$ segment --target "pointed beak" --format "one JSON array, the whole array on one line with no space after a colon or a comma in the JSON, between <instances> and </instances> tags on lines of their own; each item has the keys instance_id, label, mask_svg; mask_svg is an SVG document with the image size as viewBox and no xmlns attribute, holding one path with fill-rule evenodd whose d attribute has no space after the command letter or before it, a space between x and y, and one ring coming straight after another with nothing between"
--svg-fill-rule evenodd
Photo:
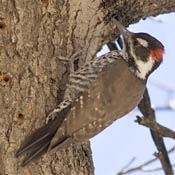
<instances>
[{"instance_id":1,"label":"pointed beak","mask_svg":"<svg viewBox=\"0 0 175 175\"><path fill-rule=\"evenodd\" d=\"M117 25L118 29L122 35L123 35L124 39L128 40L128 39L131 35L132 33L127 30L122 24L115 19L114 18L112 19L115 24Z\"/></svg>"}]
</instances>

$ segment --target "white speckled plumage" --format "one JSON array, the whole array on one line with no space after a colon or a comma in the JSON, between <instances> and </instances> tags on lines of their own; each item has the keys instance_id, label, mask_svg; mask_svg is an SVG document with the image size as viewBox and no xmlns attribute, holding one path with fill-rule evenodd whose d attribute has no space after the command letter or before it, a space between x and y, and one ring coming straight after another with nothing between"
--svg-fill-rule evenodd
<instances>
[{"instance_id":1,"label":"white speckled plumage","mask_svg":"<svg viewBox=\"0 0 175 175\"><path fill-rule=\"evenodd\" d=\"M164 48L160 42L150 35L143 33L132 33L125 29L120 23L116 21L119 31L124 35L123 47L123 51L113 51L102 56L94 59L84 65L77 71L71 74L68 81L63 99L63 100L48 116L47 124L31 135L28 140L18 151L16 155L18 156L25 152L31 152L25 160L22 165L25 165L35 158L46 152L54 150L55 151L67 147L73 143L80 143L87 140L102 131L116 120L128 113L136 106L137 106L144 92L146 82L148 77L160 64Z\"/></svg>"}]
</instances>

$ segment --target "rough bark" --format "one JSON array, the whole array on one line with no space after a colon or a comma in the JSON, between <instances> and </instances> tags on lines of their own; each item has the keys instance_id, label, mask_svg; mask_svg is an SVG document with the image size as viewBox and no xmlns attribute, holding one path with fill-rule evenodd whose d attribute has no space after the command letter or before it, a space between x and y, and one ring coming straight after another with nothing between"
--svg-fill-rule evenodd
<instances>
[{"instance_id":1,"label":"rough bark","mask_svg":"<svg viewBox=\"0 0 175 175\"><path fill-rule=\"evenodd\" d=\"M115 30L115 25L111 25L109 21L112 15L116 15L118 19L126 25L133 23L142 18L152 15L175 11L175 0L135 0L125 1L121 0L117 1L109 0L102 1L86 0L44 0L38 1L32 0L28 1L18 0L6 0L0 2L0 129L0 174L16 175L31 174L35 175L76 174L93 174L93 166L91 152L89 143L71 147L70 148L59 152L54 155L46 155L40 159L23 168L20 167L20 163L23 157L16 159L14 155L22 140L29 134L37 128L44 124L45 118L50 111L60 102L65 89L65 86L69 73L68 69L57 58L58 55L69 57L74 53L81 50L84 56L79 64L83 64L86 60L92 59L103 44L115 39L117 35L117 30Z\"/></svg>"}]
</instances>

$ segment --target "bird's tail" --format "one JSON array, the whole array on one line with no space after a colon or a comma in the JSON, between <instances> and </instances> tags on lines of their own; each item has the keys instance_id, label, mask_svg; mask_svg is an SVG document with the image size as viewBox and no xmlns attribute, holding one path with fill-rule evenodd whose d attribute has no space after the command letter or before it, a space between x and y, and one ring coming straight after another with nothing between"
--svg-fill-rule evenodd
<instances>
[{"instance_id":1,"label":"bird's tail","mask_svg":"<svg viewBox=\"0 0 175 175\"><path fill-rule=\"evenodd\" d=\"M23 167L31 161L38 158L42 155L47 152L52 139L57 131L61 125L66 116L66 115L70 108L70 106L69 106L65 108L58 113L56 118L48 123L44 126L38 129L24 141L24 143L19 149L16 153L16 157L20 156L21 155L26 152L29 153L25 159L22 164ZM62 142L61 140L60 142Z\"/></svg>"}]
</instances>

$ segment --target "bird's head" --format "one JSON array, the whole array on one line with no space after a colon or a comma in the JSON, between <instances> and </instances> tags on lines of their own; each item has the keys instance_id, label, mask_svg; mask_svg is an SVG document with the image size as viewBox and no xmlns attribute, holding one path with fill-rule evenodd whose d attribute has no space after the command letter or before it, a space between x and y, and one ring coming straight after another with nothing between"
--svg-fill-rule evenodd
<instances>
[{"instance_id":1,"label":"bird's head","mask_svg":"<svg viewBox=\"0 0 175 175\"><path fill-rule=\"evenodd\" d=\"M126 57L126 59L129 65L136 74L138 78L145 80L150 74L151 73L159 66L163 59L164 47L162 43L152 36L146 33L134 33L130 32L122 25L117 21L115 19L115 23L116 23L119 30L123 36L123 51Z\"/></svg>"}]
</instances>

